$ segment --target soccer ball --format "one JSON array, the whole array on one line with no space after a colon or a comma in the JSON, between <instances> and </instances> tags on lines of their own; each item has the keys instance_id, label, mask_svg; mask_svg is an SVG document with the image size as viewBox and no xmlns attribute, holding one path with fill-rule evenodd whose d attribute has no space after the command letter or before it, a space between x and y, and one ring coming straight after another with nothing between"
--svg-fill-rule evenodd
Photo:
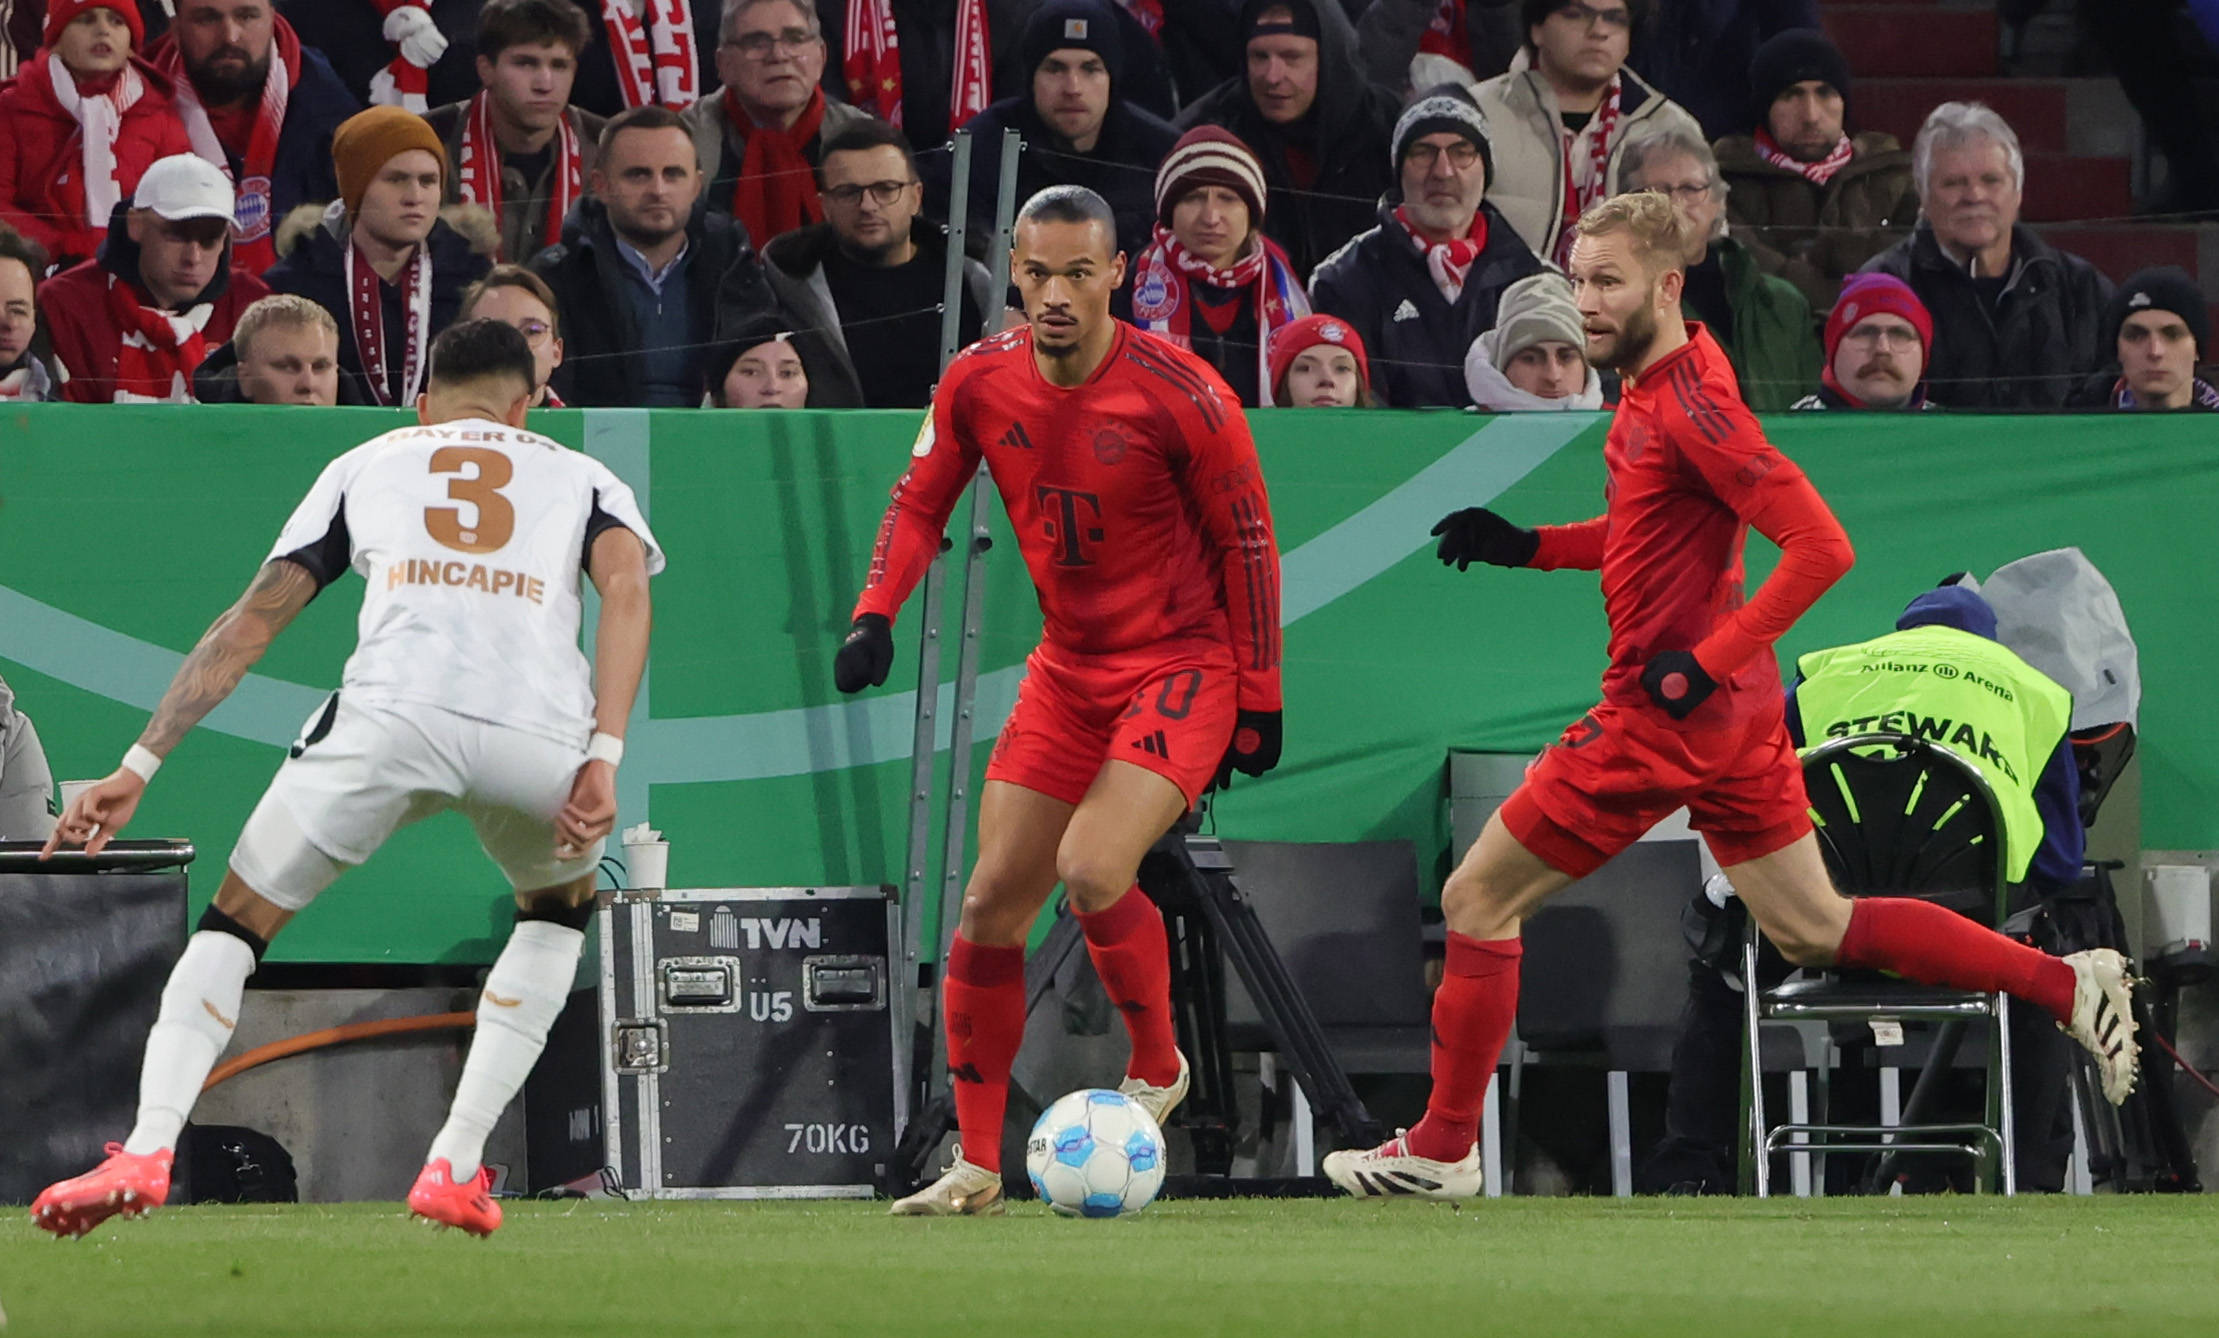
<instances>
[{"instance_id":1,"label":"soccer ball","mask_svg":"<svg viewBox=\"0 0 2219 1338\"><path fill-rule=\"evenodd\" d=\"M1036 1123L1027 1142L1027 1171L1037 1196L1060 1215L1096 1218L1114 1217L1140 1211L1156 1198L1164 1179L1165 1146L1160 1127L1146 1111L1120 1092L1102 1089L1085 1089L1065 1095L1050 1106Z\"/></svg>"}]
</instances>

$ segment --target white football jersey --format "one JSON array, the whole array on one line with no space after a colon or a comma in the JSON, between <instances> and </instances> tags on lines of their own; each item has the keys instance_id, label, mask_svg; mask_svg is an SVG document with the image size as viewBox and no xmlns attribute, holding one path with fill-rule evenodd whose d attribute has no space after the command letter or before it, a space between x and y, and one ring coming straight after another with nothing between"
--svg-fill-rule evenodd
<instances>
[{"instance_id":1,"label":"white football jersey","mask_svg":"<svg viewBox=\"0 0 2219 1338\"><path fill-rule=\"evenodd\" d=\"M419 703L581 746L593 727L593 704L588 661L580 648L581 588L587 546L604 528L623 526L645 543L650 575L665 562L629 487L599 461L532 433L480 418L394 430L355 448L328 465L282 530L269 559L291 558L327 585L350 565L366 579L357 647L346 664L342 685L348 697L368 703Z\"/></svg>"}]
</instances>

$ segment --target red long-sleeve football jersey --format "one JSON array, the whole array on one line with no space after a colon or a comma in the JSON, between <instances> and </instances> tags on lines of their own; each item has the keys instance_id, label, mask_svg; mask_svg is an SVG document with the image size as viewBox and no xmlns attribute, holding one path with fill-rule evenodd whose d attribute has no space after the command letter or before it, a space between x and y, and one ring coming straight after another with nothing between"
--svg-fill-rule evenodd
<instances>
[{"instance_id":1,"label":"red long-sleeve football jersey","mask_svg":"<svg viewBox=\"0 0 2219 1338\"><path fill-rule=\"evenodd\" d=\"M950 363L881 527L855 616L873 612L891 619L929 567L949 516L983 456L1004 502L1040 599L1046 643L1078 656L1119 654L1195 637L1222 639L1233 647L1239 664L1239 706L1255 711L1281 708L1279 570L1268 500L1253 442L1236 396L1201 358L1120 322L1115 343L1093 376L1077 387L1057 387L1038 373L1028 328L1006 332L975 344Z\"/></svg>"},{"instance_id":2,"label":"red long-sleeve football jersey","mask_svg":"<svg viewBox=\"0 0 2219 1338\"><path fill-rule=\"evenodd\" d=\"M1690 651L1721 686L1721 694L1754 710L1777 709L1782 690L1775 658L1765 652L1819 596L1848 570L1854 557L1844 531L1800 468L1772 447L1742 400L1726 354L1699 324L1690 324L1690 340L1628 382L1605 443L1607 513L1585 522L1541 528L1535 568L1600 570L1610 636L1605 698L1647 705L1638 680L1647 661L1660 651ZM1781 561L1753 599L1744 604L1742 546L1751 526L1782 547ZM1698 727L1718 718L1692 717Z\"/></svg>"}]
</instances>

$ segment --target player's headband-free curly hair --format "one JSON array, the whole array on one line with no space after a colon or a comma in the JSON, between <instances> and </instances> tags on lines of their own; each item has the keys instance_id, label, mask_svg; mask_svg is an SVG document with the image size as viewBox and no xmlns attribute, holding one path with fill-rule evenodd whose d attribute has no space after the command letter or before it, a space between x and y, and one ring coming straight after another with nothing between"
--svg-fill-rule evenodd
<instances>
[{"instance_id":1,"label":"player's headband-free curly hair","mask_svg":"<svg viewBox=\"0 0 2219 1338\"><path fill-rule=\"evenodd\" d=\"M1686 249L1686 223L1667 195L1657 191L1643 190L1608 197L1587 209L1575 225L1580 236L1597 236L1622 230L1632 236L1637 253L1654 268L1656 260L1664 260L1663 269L1679 269Z\"/></svg>"}]
</instances>

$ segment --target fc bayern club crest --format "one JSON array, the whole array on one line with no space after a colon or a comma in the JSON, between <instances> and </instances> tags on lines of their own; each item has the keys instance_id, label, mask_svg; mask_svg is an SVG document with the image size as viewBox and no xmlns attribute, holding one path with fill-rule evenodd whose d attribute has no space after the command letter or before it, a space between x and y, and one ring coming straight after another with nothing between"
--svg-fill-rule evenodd
<instances>
[{"instance_id":1,"label":"fc bayern club crest","mask_svg":"<svg viewBox=\"0 0 2219 1338\"><path fill-rule=\"evenodd\" d=\"M1133 293L1133 311L1136 319L1145 322L1163 321L1171 317L1178 308L1180 298L1166 271L1159 266L1151 264L1144 268Z\"/></svg>"},{"instance_id":2,"label":"fc bayern club crest","mask_svg":"<svg viewBox=\"0 0 2219 1338\"><path fill-rule=\"evenodd\" d=\"M271 183L268 177L257 176L243 179L239 184L236 196L233 229L235 241L252 242L269 235L271 228Z\"/></svg>"}]
</instances>

